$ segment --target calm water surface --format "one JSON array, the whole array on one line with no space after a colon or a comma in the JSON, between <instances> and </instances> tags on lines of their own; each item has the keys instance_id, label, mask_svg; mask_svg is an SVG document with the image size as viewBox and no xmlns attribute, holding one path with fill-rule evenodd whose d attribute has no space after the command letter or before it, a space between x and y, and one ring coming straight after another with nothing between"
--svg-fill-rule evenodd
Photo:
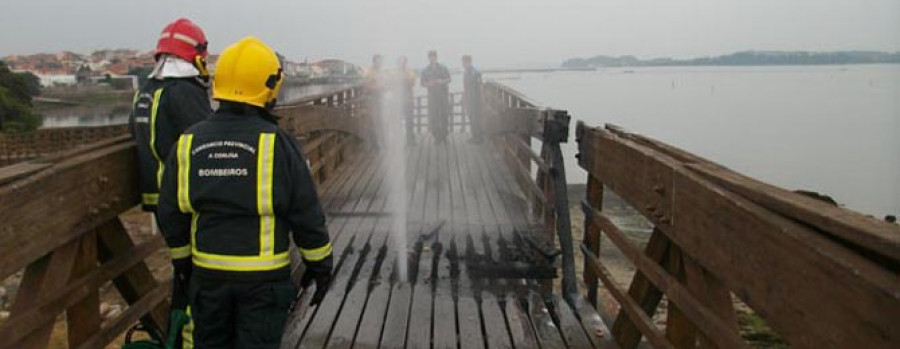
<instances>
[{"instance_id":1,"label":"calm water surface","mask_svg":"<svg viewBox=\"0 0 900 349\"><path fill-rule=\"evenodd\" d=\"M131 105L126 102L106 105L90 106L81 106L55 109L40 112L45 117L41 128L52 128L69 127L114 125L127 123L131 110ZM286 88L282 97L286 101L297 99L329 91L344 86L342 85L306 85L304 86L292 86Z\"/></svg>"},{"instance_id":2,"label":"calm water surface","mask_svg":"<svg viewBox=\"0 0 900 349\"><path fill-rule=\"evenodd\" d=\"M681 67L613 68L590 72L565 72L492 75L487 77L515 88L543 105L568 110L573 117L573 139L575 120L582 120L594 127L609 123L667 142L751 176L788 189L806 189L828 194L840 203L852 209L879 217L900 213L900 65L855 65L851 66L749 67ZM585 183L586 174L574 163L575 145L570 143L566 149L569 181Z\"/></svg>"}]
</instances>

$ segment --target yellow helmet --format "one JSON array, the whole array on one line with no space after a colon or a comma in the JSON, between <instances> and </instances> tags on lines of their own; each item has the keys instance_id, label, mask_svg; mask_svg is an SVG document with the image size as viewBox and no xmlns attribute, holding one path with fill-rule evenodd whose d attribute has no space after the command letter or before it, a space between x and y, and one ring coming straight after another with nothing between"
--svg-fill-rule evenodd
<instances>
[{"instance_id":1,"label":"yellow helmet","mask_svg":"<svg viewBox=\"0 0 900 349\"><path fill-rule=\"evenodd\" d=\"M221 54L216 64L213 85L213 98L219 100L239 102L265 108L273 108L283 80L283 72L278 58L275 52L268 46L255 37L247 37L226 48Z\"/></svg>"}]
</instances>

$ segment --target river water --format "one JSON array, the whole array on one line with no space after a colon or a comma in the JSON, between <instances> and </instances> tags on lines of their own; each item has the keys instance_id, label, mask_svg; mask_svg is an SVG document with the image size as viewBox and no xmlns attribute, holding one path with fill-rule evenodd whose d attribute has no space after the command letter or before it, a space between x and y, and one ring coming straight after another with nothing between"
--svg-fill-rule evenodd
<instances>
[{"instance_id":1,"label":"river water","mask_svg":"<svg viewBox=\"0 0 900 349\"><path fill-rule=\"evenodd\" d=\"M82 106L51 109L39 112L45 117L41 128L49 128L114 125L127 123L131 109L129 100L105 105ZM346 85L305 85L303 86L293 86L285 88L282 98L287 102L304 97L322 93L345 86Z\"/></svg>"},{"instance_id":2,"label":"river water","mask_svg":"<svg viewBox=\"0 0 900 349\"><path fill-rule=\"evenodd\" d=\"M742 173L788 189L806 189L828 194L841 204L851 209L878 217L900 213L900 65L850 65L846 66L735 67L669 67L611 68L590 72L571 72L500 74L486 77L512 87L545 106L568 110L573 119L570 139L574 139L574 126L577 119L594 126L611 123L674 145L717 162ZM575 144L568 144L565 149L568 176L571 183L586 182L586 173L575 164Z\"/></svg>"}]
</instances>

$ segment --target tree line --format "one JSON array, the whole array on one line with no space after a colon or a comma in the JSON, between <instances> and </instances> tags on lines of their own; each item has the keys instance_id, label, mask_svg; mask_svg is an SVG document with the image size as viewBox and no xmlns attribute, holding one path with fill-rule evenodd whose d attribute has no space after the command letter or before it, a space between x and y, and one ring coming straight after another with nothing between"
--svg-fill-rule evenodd
<instances>
[{"instance_id":1,"label":"tree line","mask_svg":"<svg viewBox=\"0 0 900 349\"><path fill-rule=\"evenodd\" d=\"M769 65L829 65L852 64L895 64L900 63L900 52L857 51L819 52L795 51L743 51L725 55L687 59L658 58L645 60L632 56L608 56L600 55L588 58L572 58L562 62L562 67L569 68L592 67L654 66L746 66Z\"/></svg>"},{"instance_id":2,"label":"tree line","mask_svg":"<svg viewBox=\"0 0 900 349\"><path fill-rule=\"evenodd\" d=\"M33 74L28 72L20 73L12 72L4 62L0 60L0 132L23 132L33 130L40 126L42 120L40 116L33 111L32 97L40 94L40 87L39 78Z\"/></svg>"}]
</instances>

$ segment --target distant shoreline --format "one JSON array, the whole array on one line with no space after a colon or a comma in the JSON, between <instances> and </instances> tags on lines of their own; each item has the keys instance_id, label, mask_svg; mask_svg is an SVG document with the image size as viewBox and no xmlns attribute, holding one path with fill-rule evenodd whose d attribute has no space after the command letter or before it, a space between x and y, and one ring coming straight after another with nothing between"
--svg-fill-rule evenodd
<instances>
[{"instance_id":1,"label":"distant shoreline","mask_svg":"<svg viewBox=\"0 0 900 349\"><path fill-rule=\"evenodd\" d=\"M651 59L640 59L634 56L608 56L600 55L588 58L571 58L561 64L562 68L635 67L695 66L790 66L841 65L900 64L900 52L856 51L818 52L796 51L743 51L720 56L685 59L659 58Z\"/></svg>"}]
</instances>

